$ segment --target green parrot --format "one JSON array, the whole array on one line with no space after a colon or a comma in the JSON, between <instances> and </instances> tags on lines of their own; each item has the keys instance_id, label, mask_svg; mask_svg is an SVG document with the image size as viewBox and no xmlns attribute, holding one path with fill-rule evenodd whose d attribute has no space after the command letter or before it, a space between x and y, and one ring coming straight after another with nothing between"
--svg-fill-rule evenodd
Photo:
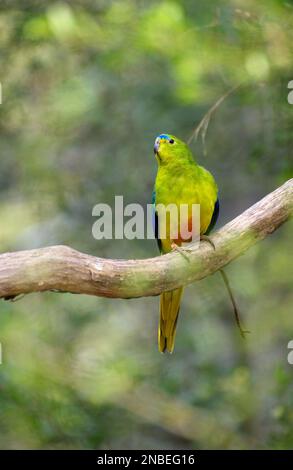
<instances>
[{"instance_id":1,"label":"green parrot","mask_svg":"<svg viewBox=\"0 0 293 470\"><path fill-rule=\"evenodd\" d=\"M152 200L154 211L155 234L161 254L167 253L173 250L185 250L180 247L183 241L177 233L173 235L171 223L167 222L163 238L160 226L160 212L157 205L164 205L175 204L178 210L178 214L180 218L180 205L187 204L188 210L184 213L189 216L187 221L183 221L189 228L192 221L192 204L200 204L200 234L202 238L210 232L217 220L219 213L218 189L215 180L209 171L197 164L187 144L171 134L161 134L155 139L154 151L158 164L158 168ZM160 317L158 331L158 346L160 352L173 352L176 328L183 288L160 294Z\"/></svg>"}]
</instances>

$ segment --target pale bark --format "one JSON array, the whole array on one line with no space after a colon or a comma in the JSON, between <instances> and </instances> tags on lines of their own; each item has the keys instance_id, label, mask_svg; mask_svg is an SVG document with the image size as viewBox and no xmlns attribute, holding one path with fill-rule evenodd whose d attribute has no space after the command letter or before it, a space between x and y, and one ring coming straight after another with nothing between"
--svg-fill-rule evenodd
<instances>
[{"instance_id":1,"label":"pale bark","mask_svg":"<svg viewBox=\"0 0 293 470\"><path fill-rule=\"evenodd\" d=\"M138 260L114 260L95 257L75 250L66 246L54 246L38 249L0 254L0 297L7 298L22 294L52 290L82 294L110 297L129 298L156 295L203 278L215 272L229 263L242 254L256 243L272 233L292 215L293 209L293 178L273 192L268 195L216 232L211 237L215 245L216 251L206 242L201 242L200 246L193 246L187 254L189 261L179 253L173 253L153 258Z\"/></svg>"}]
</instances>

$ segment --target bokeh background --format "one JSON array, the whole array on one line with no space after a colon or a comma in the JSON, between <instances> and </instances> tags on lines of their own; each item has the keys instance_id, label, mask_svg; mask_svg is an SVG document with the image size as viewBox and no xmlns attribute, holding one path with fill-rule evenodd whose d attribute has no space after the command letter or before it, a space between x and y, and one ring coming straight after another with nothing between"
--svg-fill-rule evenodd
<instances>
[{"instance_id":1,"label":"bokeh background","mask_svg":"<svg viewBox=\"0 0 293 470\"><path fill-rule=\"evenodd\" d=\"M214 173L220 189L221 209L219 227L292 176L293 106L288 105L288 82L293 79L293 2L277 0L193 0L135 1L87 0L58 2L5 0L0 5L0 80L3 88L0 111L0 252L64 243L91 254L112 258L139 258L157 255L155 241L95 241L91 235L93 206L100 201L113 205L115 195L123 195L125 202L149 203L157 169L152 149L155 136L162 132L170 132L186 140L211 106L228 91L237 86L212 116L204 145L200 138L190 144L199 161ZM293 448L293 366L288 365L288 342L293 339L292 300L292 226L289 222L226 269L240 306L243 322L252 334L243 342L235 325L231 305L218 274L187 287L182 306L174 355L161 355L157 351L158 298L114 300L77 295L51 293L27 295L16 303L0 301L0 338L3 358L0 368L0 448L82 449L275 448Z\"/></svg>"}]
</instances>

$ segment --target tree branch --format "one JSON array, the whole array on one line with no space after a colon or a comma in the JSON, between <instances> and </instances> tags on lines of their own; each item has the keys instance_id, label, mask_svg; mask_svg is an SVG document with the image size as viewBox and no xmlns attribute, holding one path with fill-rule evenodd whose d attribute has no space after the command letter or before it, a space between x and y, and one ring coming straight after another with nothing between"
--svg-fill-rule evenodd
<instances>
[{"instance_id":1,"label":"tree branch","mask_svg":"<svg viewBox=\"0 0 293 470\"><path fill-rule=\"evenodd\" d=\"M244 212L211 236L216 247L216 251L207 243L201 242L200 246L195 245L187 255L188 260L179 253L172 253L162 256L140 260L114 260L99 258L79 252L66 246L55 246L32 250L0 254L0 296L5 298L27 293L51 290L108 297L127 298L156 295L206 277L229 263L242 254L256 243L273 232L293 214L293 178Z\"/></svg>"}]
</instances>

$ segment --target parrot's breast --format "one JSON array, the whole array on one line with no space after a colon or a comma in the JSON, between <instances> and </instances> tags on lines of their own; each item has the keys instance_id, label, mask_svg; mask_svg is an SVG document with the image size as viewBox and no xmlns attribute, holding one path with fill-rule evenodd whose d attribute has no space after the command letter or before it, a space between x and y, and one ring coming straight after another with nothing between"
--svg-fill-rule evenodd
<instances>
[{"instance_id":1,"label":"parrot's breast","mask_svg":"<svg viewBox=\"0 0 293 470\"><path fill-rule=\"evenodd\" d=\"M217 197L217 187L213 177L208 171L201 167L194 165L191 168L179 170L172 173L165 169L159 169L155 185L156 193L156 209L158 214L159 228L159 236L162 242L162 247L164 252L171 251L171 243L172 241L179 245L183 242L191 241L191 239L183 239L178 228L181 224L191 232L203 234L207 231L211 221ZM177 218L175 208L174 217L168 216L168 211L164 211L161 207L169 207L173 205L177 208ZM193 205L200 205L200 219L194 217L194 213ZM199 227L194 227L194 223L199 224Z\"/></svg>"}]
</instances>

